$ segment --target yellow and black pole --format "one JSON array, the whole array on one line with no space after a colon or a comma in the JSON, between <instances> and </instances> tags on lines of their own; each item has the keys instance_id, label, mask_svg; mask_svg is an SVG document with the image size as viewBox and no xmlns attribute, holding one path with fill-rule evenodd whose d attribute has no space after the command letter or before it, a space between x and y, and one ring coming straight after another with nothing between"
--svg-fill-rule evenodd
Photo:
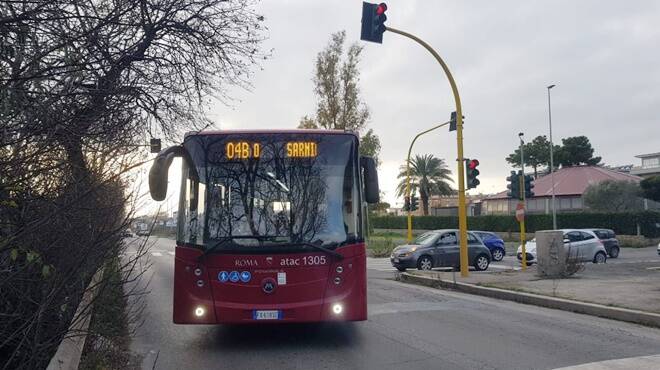
<instances>
[{"instance_id":1,"label":"yellow and black pole","mask_svg":"<svg viewBox=\"0 0 660 370\"><path fill-rule=\"evenodd\" d=\"M417 139L421 136L436 129L440 128L449 124L451 122L445 122L445 123L435 126L427 130L421 132L416 135L412 141L409 147L406 163L406 187L405 198L410 199L411 192L410 173L410 160L412 148ZM412 242L412 218L411 207L409 207L407 211L407 242L410 243Z\"/></svg>"},{"instance_id":2,"label":"yellow and black pole","mask_svg":"<svg viewBox=\"0 0 660 370\"><path fill-rule=\"evenodd\" d=\"M518 208L522 210L522 215L518 218L520 223L520 237L521 243L522 261L522 270L525 271L527 266L526 247L525 222L525 181L524 160L523 147L524 149L523 132L519 133L520 142L521 164L521 176L519 177L520 201Z\"/></svg>"},{"instance_id":3,"label":"yellow and black pole","mask_svg":"<svg viewBox=\"0 0 660 370\"><path fill-rule=\"evenodd\" d=\"M460 265L461 276L466 277L469 275L467 241L467 216L465 200L465 191L463 147L463 137L462 133L463 127L463 115L460 98L456 84L450 71L447 65L433 48L425 42L412 34L386 26L386 30L409 38L421 45L430 52L441 66L450 84L454 98L456 107L456 122L457 142L458 192L459 202L458 206L459 216Z\"/></svg>"}]
</instances>

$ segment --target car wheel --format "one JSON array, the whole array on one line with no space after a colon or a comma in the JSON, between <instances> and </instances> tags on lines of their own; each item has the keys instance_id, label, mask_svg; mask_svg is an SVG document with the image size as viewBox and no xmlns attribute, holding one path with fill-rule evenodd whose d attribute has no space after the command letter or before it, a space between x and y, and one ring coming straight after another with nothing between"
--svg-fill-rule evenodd
<instances>
[{"instance_id":1,"label":"car wheel","mask_svg":"<svg viewBox=\"0 0 660 370\"><path fill-rule=\"evenodd\" d=\"M401 272L405 272L406 270L406 268L404 267L396 267L397 270Z\"/></svg>"},{"instance_id":2,"label":"car wheel","mask_svg":"<svg viewBox=\"0 0 660 370\"><path fill-rule=\"evenodd\" d=\"M597 264L600 263L605 263L607 258L606 254L602 251L597 253L596 254L593 260L593 263Z\"/></svg>"},{"instance_id":3,"label":"car wheel","mask_svg":"<svg viewBox=\"0 0 660 370\"><path fill-rule=\"evenodd\" d=\"M474 266L477 271L483 271L487 269L489 265L490 261L487 255L483 254L479 254L475 259L474 262Z\"/></svg>"},{"instance_id":4,"label":"car wheel","mask_svg":"<svg viewBox=\"0 0 660 370\"><path fill-rule=\"evenodd\" d=\"M421 256L418 261L417 265L419 270L431 270L433 266L433 263L431 257L427 256Z\"/></svg>"},{"instance_id":5,"label":"car wheel","mask_svg":"<svg viewBox=\"0 0 660 370\"><path fill-rule=\"evenodd\" d=\"M492 252L492 256L494 261L501 261L504 257L504 250L500 248L495 248Z\"/></svg>"},{"instance_id":6,"label":"car wheel","mask_svg":"<svg viewBox=\"0 0 660 370\"><path fill-rule=\"evenodd\" d=\"M610 251L609 256L611 258L617 258L619 254L620 250L619 247L612 247Z\"/></svg>"}]
</instances>

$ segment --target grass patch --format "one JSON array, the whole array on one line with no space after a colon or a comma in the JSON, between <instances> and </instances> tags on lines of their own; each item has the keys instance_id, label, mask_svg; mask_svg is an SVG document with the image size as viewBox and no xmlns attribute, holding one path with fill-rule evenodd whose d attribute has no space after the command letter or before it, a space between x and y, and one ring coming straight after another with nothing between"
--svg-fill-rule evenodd
<instances>
[{"instance_id":1,"label":"grass patch","mask_svg":"<svg viewBox=\"0 0 660 370\"><path fill-rule=\"evenodd\" d=\"M131 361L132 357L129 348L130 342L127 311L127 302L123 290L122 280L118 257L106 264L104 272L103 284L99 288L98 296L94 304L91 322L89 328L89 332L82 355L79 369L86 370L115 369L138 369L137 364Z\"/></svg>"},{"instance_id":2,"label":"grass patch","mask_svg":"<svg viewBox=\"0 0 660 370\"><path fill-rule=\"evenodd\" d=\"M655 239L647 238L642 236L626 235L617 235L617 240L618 238L621 248L644 248L652 246L657 246L659 240Z\"/></svg>"},{"instance_id":3,"label":"grass patch","mask_svg":"<svg viewBox=\"0 0 660 370\"><path fill-rule=\"evenodd\" d=\"M396 246L404 244L405 240L399 239L393 239L389 237L375 237L373 236L368 239L367 243L367 247L373 252L373 257L389 257L393 250Z\"/></svg>"}]
</instances>

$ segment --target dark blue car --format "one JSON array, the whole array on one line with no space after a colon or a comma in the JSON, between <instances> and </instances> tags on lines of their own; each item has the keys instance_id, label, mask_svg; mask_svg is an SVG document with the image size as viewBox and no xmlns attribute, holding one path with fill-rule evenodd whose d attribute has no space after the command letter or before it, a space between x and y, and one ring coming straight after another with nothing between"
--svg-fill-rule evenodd
<instances>
[{"instance_id":1,"label":"dark blue car","mask_svg":"<svg viewBox=\"0 0 660 370\"><path fill-rule=\"evenodd\" d=\"M473 233L480 237L486 246L490 250L492 257L493 261L501 261L506 254L505 250L504 241L496 234L492 232L480 231L473 231Z\"/></svg>"}]
</instances>

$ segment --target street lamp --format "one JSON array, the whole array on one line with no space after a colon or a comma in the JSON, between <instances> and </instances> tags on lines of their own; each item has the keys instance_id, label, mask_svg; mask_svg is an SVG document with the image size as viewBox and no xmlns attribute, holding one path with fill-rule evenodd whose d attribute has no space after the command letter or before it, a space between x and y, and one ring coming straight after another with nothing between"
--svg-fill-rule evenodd
<instances>
[{"instance_id":1,"label":"street lamp","mask_svg":"<svg viewBox=\"0 0 660 370\"><path fill-rule=\"evenodd\" d=\"M412 148L417 139L421 136L429 132L450 124L451 120L442 124L433 127L427 130L421 132L416 135L412 141L409 147L406 164L406 190L405 197L409 199L411 194L410 173L410 159ZM408 207L407 214L407 239L408 243L412 243L412 220L411 207Z\"/></svg>"},{"instance_id":2,"label":"street lamp","mask_svg":"<svg viewBox=\"0 0 660 370\"><path fill-rule=\"evenodd\" d=\"M549 127L550 154L550 165L551 183L552 187L551 191L552 197L552 210L553 230L557 230L556 210L555 193L554 170L554 156L553 152L554 148L552 136L552 129L551 106L551 101L550 90L556 85L554 84L547 86L548 100Z\"/></svg>"},{"instance_id":3,"label":"street lamp","mask_svg":"<svg viewBox=\"0 0 660 370\"><path fill-rule=\"evenodd\" d=\"M525 133L521 132L518 134L520 141L520 145L521 163L521 169L524 176L524 161L523 148L524 142L523 138L524 134Z\"/></svg>"}]
</instances>

